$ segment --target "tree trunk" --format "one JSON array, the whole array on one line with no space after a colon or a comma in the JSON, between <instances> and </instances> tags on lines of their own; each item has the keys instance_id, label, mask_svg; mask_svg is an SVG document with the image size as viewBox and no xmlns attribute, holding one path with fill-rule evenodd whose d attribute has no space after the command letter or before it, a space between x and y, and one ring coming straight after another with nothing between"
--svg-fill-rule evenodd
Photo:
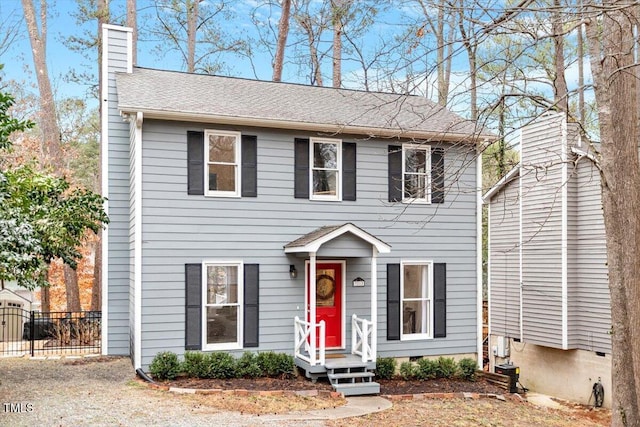
<instances>
[{"instance_id":1,"label":"tree trunk","mask_svg":"<svg viewBox=\"0 0 640 427\"><path fill-rule=\"evenodd\" d=\"M102 301L101 297L102 292L101 287L102 263L102 246L101 242L102 238L102 230L98 234L98 238L95 243L94 268L94 272L92 284L92 289L90 309L92 311L100 311L102 308Z\"/></svg>"},{"instance_id":2,"label":"tree trunk","mask_svg":"<svg viewBox=\"0 0 640 427\"><path fill-rule=\"evenodd\" d=\"M22 0L23 9L31 46L40 97L40 117L38 122L42 133L44 158L42 164L52 166L57 174L61 173L62 158L61 147L61 138L56 116L55 104L47 67L46 58L47 16L46 0L40 0L40 27L39 29L33 0Z\"/></svg>"},{"instance_id":3,"label":"tree trunk","mask_svg":"<svg viewBox=\"0 0 640 427\"><path fill-rule=\"evenodd\" d=\"M81 311L81 307L80 300L78 283L77 272L67 264L63 265L66 296L66 301L67 311L72 311L74 312Z\"/></svg>"},{"instance_id":4,"label":"tree trunk","mask_svg":"<svg viewBox=\"0 0 640 427\"><path fill-rule=\"evenodd\" d=\"M137 0L127 0L126 4L127 14L126 25L133 29L132 36L132 64L135 65L137 64L137 41L138 37L137 22Z\"/></svg>"},{"instance_id":5,"label":"tree trunk","mask_svg":"<svg viewBox=\"0 0 640 427\"><path fill-rule=\"evenodd\" d=\"M331 0L332 14L333 36L333 49L332 72L332 82L334 88L340 88L342 83L341 77L342 39L343 23L342 21L344 13L344 9L346 6L343 1L337 0Z\"/></svg>"},{"instance_id":6,"label":"tree trunk","mask_svg":"<svg viewBox=\"0 0 640 427\"><path fill-rule=\"evenodd\" d=\"M282 10L278 26L278 35L276 51L273 67L273 81L279 82L282 78L283 65L285 48L286 48L286 43L289 31L289 27L291 4L291 0L283 0L282 6Z\"/></svg>"},{"instance_id":7,"label":"tree trunk","mask_svg":"<svg viewBox=\"0 0 640 427\"><path fill-rule=\"evenodd\" d=\"M319 86L323 86L322 74L321 73L317 49L315 45L315 39L313 29L310 18L307 16L302 16L299 21L301 26L304 30L307 35L307 37L310 53L310 57L312 69L312 84Z\"/></svg>"},{"instance_id":8,"label":"tree trunk","mask_svg":"<svg viewBox=\"0 0 640 427\"><path fill-rule=\"evenodd\" d=\"M578 115L580 124L584 127L586 118L585 112L584 81L584 56L583 25L584 24L580 23L577 29L577 41L578 73Z\"/></svg>"},{"instance_id":9,"label":"tree trunk","mask_svg":"<svg viewBox=\"0 0 640 427\"><path fill-rule=\"evenodd\" d=\"M47 313L51 311L50 300L50 296L49 287L42 287L41 290L40 300L41 304L41 312Z\"/></svg>"},{"instance_id":10,"label":"tree trunk","mask_svg":"<svg viewBox=\"0 0 640 427\"><path fill-rule=\"evenodd\" d=\"M629 107L638 105L637 83L634 74L627 71L634 63L634 39L631 10L619 8L621 2L605 1L603 7L603 21L592 19L586 26L600 127L601 153L602 198L606 236L612 323L612 426L640 426L638 391L640 380L640 218L636 213L640 211L640 176L638 156L639 124L638 109Z\"/></svg>"},{"instance_id":11,"label":"tree trunk","mask_svg":"<svg viewBox=\"0 0 640 427\"><path fill-rule=\"evenodd\" d=\"M554 101L556 108L566 114L568 111L568 90L565 75L564 44L564 40L562 16L560 12L560 0L554 0L554 9L552 13L552 26L554 46L554 70L555 70L553 83L554 91Z\"/></svg>"},{"instance_id":12,"label":"tree trunk","mask_svg":"<svg viewBox=\"0 0 640 427\"><path fill-rule=\"evenodd\" d=\"M187 12L187 72L192 73L195 71L195 56L196 44L197 24L199 12L199 4L200 0L189 0L186 2Z\"/></svg>"}]
</instances>

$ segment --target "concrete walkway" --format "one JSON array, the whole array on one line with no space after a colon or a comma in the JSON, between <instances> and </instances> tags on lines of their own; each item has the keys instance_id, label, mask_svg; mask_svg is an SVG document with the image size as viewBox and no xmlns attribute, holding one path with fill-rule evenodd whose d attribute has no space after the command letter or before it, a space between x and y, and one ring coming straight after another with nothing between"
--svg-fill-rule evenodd
<instances>
[{"instance_id":1,"label":"concrete walkway","mask_svg":"<svg viewBox=\"0 0 640 427\"><path fill-rule=\"evenodd\" d=\"M338 419L361 416L386 410L392 407L392 403L388 400L377 396L356 396L356 397L346 397L347 404L342 406L327 409L306 411L286 414L268 415L259 416L262 421L276 421L280 420L284 421L299 420L303 420L307 421L314 420L323 420Z\"/></svg>"}]
</instances>

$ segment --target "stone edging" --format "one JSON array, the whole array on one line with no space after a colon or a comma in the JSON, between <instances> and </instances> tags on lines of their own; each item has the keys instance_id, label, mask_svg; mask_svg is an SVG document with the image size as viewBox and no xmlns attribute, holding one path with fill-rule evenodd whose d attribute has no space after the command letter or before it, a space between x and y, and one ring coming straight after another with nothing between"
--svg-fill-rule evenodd
<instances>
[{"instance_id":1,"label":"stone edging","mask_svg":"<svg viewBox=\"0 0 640 427\"><path fill-rule=\"evenodd\" d=\"M518 403L525 403L527 400L517 393L504 395L488 393L477 393L460 392L456 393L423 393L413 394L391 395L380 395L384 398L393 401L414 400L437 399L464 399L468 400L491 399L495 399L503 401L509 400Z\"/></svg>"},{"instance_id":2,"label":"stone edging","mask_svg":"<svg viewBox=\"0 0 640 427\"><path fill-rule=\"evenodd\" d=\"M179 394L225 395L232 395L244 397L249 396L294 396L315 397L335 399L339 399L344 398L343 393L334 391L320 390L263 390L263 391L239 389L226 390L224 389L199 389L172 387L154 383L149 383L137 378L138 382L145 384L148 388ZM525 398L518 394L511 394L505 395L486 393L473 393L461 392L459 393L427 393L392 395L380 395L380 397L393 401L436 399L466 399L470 400L489 399L495 399L503 401L509 400L519 403L527 402Z\"/></svg>"},{"instance_id":3,"label":"stone edging","mask_svg":"<svg viewBox=\"0 0 640 427\"><path fill-rule=\"evenodd\" d=\"M264 390L260 391L256 390L234 389L230 390L220 389L199 389L187 388L171 387L155 383L148 383L138 378L137 381L144 384L151 389L166 391L178 394L193 394L214 395L219 394L240 396L244 397L249 396L294 396L315 397L335 399L340 399L344 397L342 393L334 391L320 390L299 390L295 391L291 390Z\"/></svg>"}]
</instances>

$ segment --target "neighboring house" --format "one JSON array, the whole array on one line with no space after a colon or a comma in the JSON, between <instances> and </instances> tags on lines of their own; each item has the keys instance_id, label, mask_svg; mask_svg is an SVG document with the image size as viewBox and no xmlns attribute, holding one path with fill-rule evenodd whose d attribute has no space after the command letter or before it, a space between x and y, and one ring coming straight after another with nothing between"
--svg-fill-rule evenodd
<instances>
[{"instance_id":1,"label":"neighboring house","mask_svg":"<svg viewBox=\"0 0 640 427\"><path fill-rule=\"evenodd\" d=\"M105 26L103 62L103 192L108 198L109 225L103 236L104 353L131 355L135 368L146 368L160 350L183 354L185 350L228 351L238 355L245 351L274 351L292 353L309 376L324 374L339 358L326 357L330 353L356 354L366 367L365 377L380 355L407 359L428 356L476 357L481 340L479 332L481 199L475 125L421 97L366 92L136 68L131 65L131 31L122 27Z\"/></svg>"},{"instance_id":2,"label":"neighboring house","mask_svg":"<svg viewBox=\"0 0 640 427\"><path fill-rule=\"evenodd\" d=\"M593 384L601 378L605 391L605 404L610 406L611 388L611 328L605 236L601 199L600 177L594 162L594 151L580 135L577 124L567 122L563 114L547 114L521 130L521 162L483 197L489 208L489 302L491 367L509 361L520 367L520 381L526 388L583 403L589 402Z\"/></svg>"}]
</instances>

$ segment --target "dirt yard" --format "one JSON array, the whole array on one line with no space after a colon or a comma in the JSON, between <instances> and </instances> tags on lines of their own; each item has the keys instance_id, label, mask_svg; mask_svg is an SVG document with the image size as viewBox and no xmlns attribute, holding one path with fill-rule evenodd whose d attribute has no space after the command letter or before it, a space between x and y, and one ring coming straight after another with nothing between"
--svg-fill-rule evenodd
<instances>
[{"instance_id":1,"label":"dirt yard","mask_svg":"<svg viewBox=\"0 0 640 427\"><path fill-rule=\"evenodd\" d=\"M377 425L400 426L534 426L583 427L604 426L610 423L610 412L570 408L555 410L541 408L525 403L492 399L470 400L458 399L394 400L392 409L362 417L324 420L312 419L304 414L309 410L322 410L331 415L333 406L342 404L341 400L303 396L264 396L228 394L206 395L186 395L154 390L136 380L129 359L96 358L79 361L47 361L5 358L0 360L0 425L87 426L115 425L230 426L362 426ZM296 414L284 421L269 419L269 415L289 412Z\"/></svg>"}]
</instances>

